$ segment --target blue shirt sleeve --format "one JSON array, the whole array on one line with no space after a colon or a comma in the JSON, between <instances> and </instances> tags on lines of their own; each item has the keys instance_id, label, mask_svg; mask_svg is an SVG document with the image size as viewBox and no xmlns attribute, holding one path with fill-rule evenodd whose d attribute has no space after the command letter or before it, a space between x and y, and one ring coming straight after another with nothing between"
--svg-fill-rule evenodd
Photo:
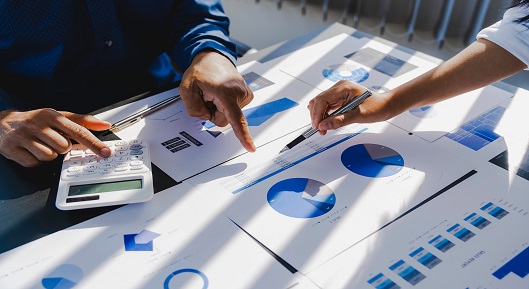
<instances>
[{"instance_id":1,"label":"blue shirt sleeve","mask_svg":"<svg viewBox=\"0 0 529 289\"><path fill-rule=\"evenodd\" d=\"M185 71L189 66L194 56L206 49L213 49L227 57L235 65L237 57L237 50L236 45L229 39L229 26L230 22L219 0L184 0L180 1L180 6L175 9L176 12L173 18L174 35L172 37L174 44L170 51L170 56L180 71Z\"/></svg>"}]
</instances>

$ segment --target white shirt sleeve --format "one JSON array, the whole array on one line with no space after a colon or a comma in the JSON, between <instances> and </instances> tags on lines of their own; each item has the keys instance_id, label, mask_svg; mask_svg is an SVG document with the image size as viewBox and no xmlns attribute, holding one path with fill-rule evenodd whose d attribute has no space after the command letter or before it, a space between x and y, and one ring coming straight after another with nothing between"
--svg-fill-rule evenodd
<instances>
[{"instance_id":1,"label":"white shirt sleeve","mask_svg":"<svg viewBox=\"0 0 529 289\"><path fill-rule=\"evenodd\" d=\"M525 70L529 70L529 27L529 23L519 23L513 22L517 19L526 16L529 12L527 8L523 7L515 7L507 10L504 14L503 19L488 27L483 29L477 34L476 38L479 39L481 38L486 39L500 46L509 52L523 62L528 66Z\"/></svg>"}]
</instances>

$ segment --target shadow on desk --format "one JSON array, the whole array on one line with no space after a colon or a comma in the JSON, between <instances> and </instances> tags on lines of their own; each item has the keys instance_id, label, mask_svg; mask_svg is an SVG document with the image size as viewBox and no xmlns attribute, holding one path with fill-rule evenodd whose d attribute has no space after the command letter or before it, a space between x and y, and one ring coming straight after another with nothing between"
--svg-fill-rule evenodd
<instances>
[{"instance_id":1,"label":"shadow on desk","mask_svg":"<svg viewBox=\"0 0 529 289\"><path fill-rule=\"evenodd\" d=\"M0 219L2 223L0 230L0 253L7 251L50 234L113 210L121 206L114 206L68 211L62 211L56 208L55 202L62 159L58 159L35 168L25 168L12 161L0 157L0 170L3 174L0 186ZM154 191L156 193L179 184L152 163Z\"/></svg>"}]
</instances>

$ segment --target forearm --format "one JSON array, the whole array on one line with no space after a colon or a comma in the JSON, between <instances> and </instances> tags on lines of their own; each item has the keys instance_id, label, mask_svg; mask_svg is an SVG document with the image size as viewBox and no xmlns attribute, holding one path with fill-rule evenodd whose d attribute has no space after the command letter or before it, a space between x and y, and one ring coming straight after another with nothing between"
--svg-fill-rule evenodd
<instances>
[{"instance_id":1,"label":"forearm","mask_svg":"<svg viewBox=\"0 0 529 289\"><path fill-rule=\"evenodd\" d=\"M170 55L180 71L185 71L189 66L193 58L199 53L204 50L212 49L219 52L229 59L234 64L237 56L235 44L229 39L229 19L224 12L220 1L187 0L180 2L172 24L174 33L172 37L174 44L171 49Z\"/></svg>"},{"instance_id":2,"label":"forearm","mask_svg":"<svg viewBox=\"0 0 529 289\"><path fill-rule=\"evenodd\" d=\"M391 107L396 111L402 112L412 108L423 106L444 100L485 86L503 79L528 67L524 63L499 46L487 40L479 39L454 57L428 72L388 92Z\"/></svg>"}]
</instances>

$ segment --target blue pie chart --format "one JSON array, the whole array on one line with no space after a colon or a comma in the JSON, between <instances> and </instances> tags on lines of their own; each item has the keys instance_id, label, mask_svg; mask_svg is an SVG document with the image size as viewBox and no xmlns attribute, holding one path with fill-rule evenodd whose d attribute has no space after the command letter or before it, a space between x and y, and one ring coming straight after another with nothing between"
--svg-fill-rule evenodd
<instances>
[{"instance_id":1,"label":"blue pie chart","mask_svg":"<svg viewBox=\"0 0 529 289\"><path fill-rule=\"evenodd\" d=\"M416 108L409 110L409 113L418 118L431 118L435 117L438 113L432 106L424 106L422 107Z\"/></svg>"},{"instance_id":2,"label":"blue pie chart","mask_svg":"<svg viewBox=\"0 0 529 289\"><path fill-rule=\"evenodd\" d=\"M332 81L336 82L340 80L345 80L352 81L358 83L362 82L369 78L369 72L363 68L348 64L338 64L329 66L329 69L323 69L322 73L324 77Z\"/></svg>"},{"instance_id":3,"label":"blue pie chart","mask_svg":"<svg viewBox=\"0 0 529 289\"><path fill-rule=\"evenodd\" d=\"M404 165L404 159L398 152L388 147L377 144L359 144L350 147L343 151L341 157L342 164L350 171L359 175L371 178L378 178L391 176L401 171Z\"/></svg>"},{"instance_id":4,"label":"blue pie chart","mask_svg":"<svg viewBox=\"0 0 529 289\"><path fill-rule=\"evenodd\" d=\"M63 264L53 270L49 273L42 280L42 286L47 289L69 289L74 287L83 277L83 272L81 268L75 265L71 264Z\"/></svg>"},{"instance_id":5,"label":"blue pie chart","mask_svg":"<svg viewBox=\"0 0 529 289\"><path fill-rule=\"evenodd\" d=\"M286 216L296 218L314 218L325 214L333 208L336 202L336 197L333 191L326 185L316 180L305 178L293 178L283 180L273 185L269 190L267 194L267 200L270 206L276 211Z\"/></svg>"}]
</instances>

